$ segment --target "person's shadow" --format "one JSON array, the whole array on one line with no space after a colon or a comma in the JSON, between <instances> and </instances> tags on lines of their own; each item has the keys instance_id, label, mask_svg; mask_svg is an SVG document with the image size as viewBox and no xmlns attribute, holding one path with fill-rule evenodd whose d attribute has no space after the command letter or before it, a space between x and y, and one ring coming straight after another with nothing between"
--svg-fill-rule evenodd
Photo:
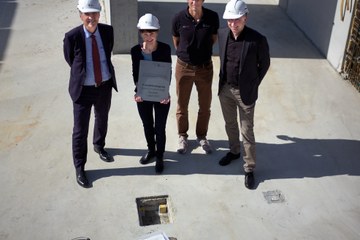
<instances>
[{"instance_id":1,"label":"person's shadow","mask_svg":"<svg viewBox=\"0 0 360 240\"><path fill-rule=\"evenodd\" d=\"M303 139L279 134L278 138L284 141L284 144L270 144L262 143L258 145L257 177L260 182L270 179L293 178L303 178L305 177L314 178L339 175L360 175L360 141L356 140L336 139Z\"/></svg>"},{"instance_id":2,"label":"person's shadow","mask_svg":"<svg viewBox=\"0 0 360 240\"><path fill-rule=\"evenodd\" d=\"M283 143L257 143L257 165L255 173L256 183L256 187L262 182L272 179L293 178L302 178L307 177L314 178L327 176L344 175L360 175L360 141L355 140L335 139L304 139L282 135L277 137L283 141ZM239 175L244 174L242 166L244 162L241 158L224 167L220 166L218 162L228 151L228 142L224 140L209 140L214 150L212 154L207 155L202 153L192 153L194 149L199 147L195 140L190 140L187 154L180 154L176 152L167 151L164 156L165 164L165 168L162 175L183 175L200 174L223 175ZM89 181L93 182L103 178L114 176L145 175L155 175L154 162L147 165L141 165L138 161L142 155L146 153L146 150L132 149L123 149L111 148L107 149L114 157L116 162L127 157L134 159L134 167L109 169L87 170Z\"/></svg>"}]
</instances>

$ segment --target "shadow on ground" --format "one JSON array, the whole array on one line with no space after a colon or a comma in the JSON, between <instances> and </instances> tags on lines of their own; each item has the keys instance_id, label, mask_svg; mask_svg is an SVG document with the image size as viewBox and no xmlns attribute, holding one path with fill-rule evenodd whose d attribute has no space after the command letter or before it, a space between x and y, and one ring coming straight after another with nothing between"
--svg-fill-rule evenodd
<instances>
[{"instance_id":1,"label":"shadow on ground","mask_svg":"<svg viewBox=\"0 0 360 240\"><path fill-rule=\"evenodd\" d=\"M16 1L4 0L0 0L0 71L1 69L2 63L4 59L5 51L7 47L7 44L10 38L12 21L13 21L18 3Z\"/></svg>"},{"instance_id":2,"label":"shadow on ground","mask_svg":"<svg viewBox=\"0 0 360 240\"><path fill-rule=\"evenodd\" d=\"M277 137L285 142L281 144L257 143L257 161L256 178L258 183L273 179L306 178L317 178L338 175L360 175L360 141L353 140L333 139L304 139L282 135ZM189 140L189 152L183 155L173 152L165 152L165 170L163 175L184 175L199 174L222 175L239 175L243 174L242 165L242 160L233 161L230 165L223 167L218 165L218 160L227 153L227 141L221 140L212 140L211 143L215 150L213 154L207 155L200 153L190 153L199 146L194 140ZM145 152L145 150L133 149L114 149L108 149L111 154L115 156L137 156L134 161L134 167L128 168L89 170L88 173L90 181L96 181L102 178L117 176L146 175L155 175L154 164L140 166L138 160Z\"/></svg>"}]
</instances>

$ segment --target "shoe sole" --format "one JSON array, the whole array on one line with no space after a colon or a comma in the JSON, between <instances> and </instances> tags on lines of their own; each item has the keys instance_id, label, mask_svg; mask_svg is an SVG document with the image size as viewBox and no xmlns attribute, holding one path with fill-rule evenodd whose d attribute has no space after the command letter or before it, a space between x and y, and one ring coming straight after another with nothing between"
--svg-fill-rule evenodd
<instances>
[{"instance_id":1,"label":"shoe sole","mask_svg":"<svg viewBox=\"0 0 360 240\"><path fill-rule=\"evenodd\" d=\"M90 183L84 184L86 183L83 183L78 180L77 181L78 185L84 188L91 188L92 187Z\"/></svg>"}]
</instances>

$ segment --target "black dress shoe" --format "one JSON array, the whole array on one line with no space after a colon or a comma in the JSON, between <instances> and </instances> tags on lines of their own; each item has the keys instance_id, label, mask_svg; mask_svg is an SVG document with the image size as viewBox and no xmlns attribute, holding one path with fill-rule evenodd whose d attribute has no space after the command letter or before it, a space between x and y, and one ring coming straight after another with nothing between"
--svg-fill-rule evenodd
<instances>
[{"instance_id":1,"label":"black dress shoe","mask_svg":"<svg viewBox=\"0 0 360 240\"><path fill-rule=\"evenodd\" d=\"M156 160L155 170L157 174L158 173L159 174L163 172L164 168L163 157L157 157Z\"/></svg>"},{"instance_id":2,"label":"black dress shoe","mask_svg":"<svg viewBox=\"0 0 360 240\"><path fill-rule=\"evenodd\" d=\"M245 184L246 188L251 189L253 189L255 184L255 181L253 172L248 172L246 173L245 174Z\"/></svg>"},{"instance_id":3,"label":"black dress shoe","mask_svg":"<svg viewBox=\"0 0 360 240\"><path fill-rule=\"evenodd\" d=\"M100 149L94 148L94 151L99 154L100 159L106 162L113 162L114 160L112 156L102 148L103 149Z\"/></svg>"},{"instance_id":4,"label":"black dress shoe","mask_svg":"<svg viewBox=\"0 0 360 240\"><path fill-rule=\"evenodd\" d=\"M231 161L232 161L239 158L240 157L240 153L238 154L234 154L230 152L229 152L219 161L219 165L224 166L225 166L231 163Z\"/></svg>"},{"instance_id":5,"label":"black dress shoe","mask_svg":"<svg viewBox=\"0 0 360 240\"><path fill-rule=\"evenodd\" d=\"M146 164L149 163L152 158L155 157L155 152L149 151L143 156L142 156L139 162L142 164Z\"/></svg>"},{"instance_id":6,"label":"black dress shoe","mask_svg":"<svg viewBox=\"0 0 360 240\"><path fill-rule=\"evenodd\" d=\"M85 172L86 171L82 170L78 172L77 171L76 177L77 183L82 187L86 188L90 188L91 186L91 185L88 180L85 174Z\"/></svg>"}]
</instances>

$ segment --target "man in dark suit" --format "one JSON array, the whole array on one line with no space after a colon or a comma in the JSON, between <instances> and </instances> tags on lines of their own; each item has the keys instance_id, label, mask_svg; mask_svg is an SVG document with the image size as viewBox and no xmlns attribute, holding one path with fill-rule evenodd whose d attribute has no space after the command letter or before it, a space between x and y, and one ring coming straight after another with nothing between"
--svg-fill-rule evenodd
<instances>
[{"instance_id":1,"label":"man in dark suit","mask_svg":"<svg viewBox=\"0 0 360 240\"><path fill-rule=\"evenodd\" d=\"M258 95L258 88L270 65L269 47L266 38L261 34L245 25L248 17L248 9L245 3L239 0L231 0L227 4L223 16L227 21L228 27L223 29L219 30L219 36L220 72L219 91L218 93L225 123L226 132L228 136L230 151L218 162L222 166L228 165L231 161L240 158L240 144L239 127L237 119L237 109L239 109L241 133L244 149L244 156L245 186L250 189L254 188L255 181L253 172L256 164L255 139L253 128L254 126L254 113L255 105Z\"/></svg>"},{"instance_id":2,"label":"man in dark suit","mask_svg":"<svg viewBox=\"0 0 360 240\"><path fill-rule=\"evenodd\" d=\"M71 30L65 34L63 47L65 59L71 68L70 72L69 91L73 104L74 124L72 138L72 148L74 165L76 170L76 179L79 185L85 188L91 187L85 173L85 164L87 160L87 139L92 106L94 106L94 111L95 117L93 139L94 151L98 153L100 157L103 161L110 162L114 159L104 150L108 121L108 114L110 109L112 93L112 87L117 91L116 81L114 68L111 61L111 54L113 47L114 39L112 26L98 23L100 16L101 7L98 0L79 0L77 7L83 24Z\"/></svg>"}]
</instances>

